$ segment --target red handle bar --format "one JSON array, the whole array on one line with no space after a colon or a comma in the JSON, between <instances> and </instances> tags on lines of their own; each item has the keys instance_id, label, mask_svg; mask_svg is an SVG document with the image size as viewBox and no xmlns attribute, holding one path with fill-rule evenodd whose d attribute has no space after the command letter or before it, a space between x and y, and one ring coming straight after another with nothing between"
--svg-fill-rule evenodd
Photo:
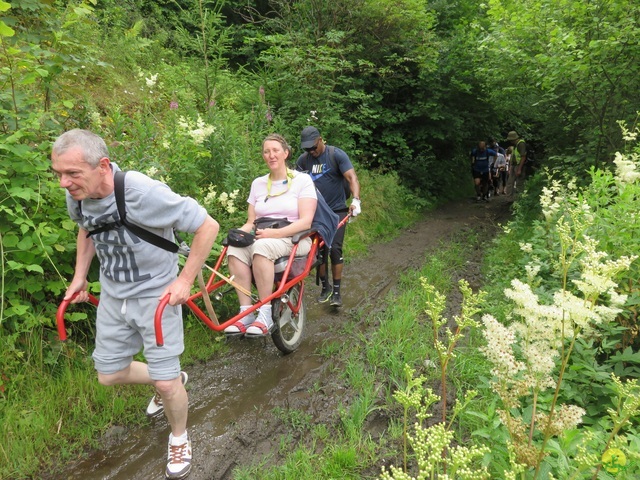
<instances>
[{"instance_id":1,"label":"red handle bar","mask_svg":"<svg viewBox=\"0 0 640 480\"><path fill-rule=\"evenodd\" d=\"M66 329L65 326L64 315L68 306L71 302L79 293L75 293L70 299L63 300L58 308L56 315L56 320L59 339L64 343L67 339ZM96 306L98 305L99 301L96 297L89 293L89 302Z\"/></svg>"},{"instance_id":2,"label":"red handle bar","mask_svg":"<svg viewBox=\"0 0 640 480\"><path fill-rule=\"evenodd\" d=\"M163 340L162 323L162 316L165 308L168 303L170 298L170 294L166 294L161 300L159 305L156 310L154 318L154 324L156 340L157 347L162 347L164 344Z\"/></svg>"}]
</instances>

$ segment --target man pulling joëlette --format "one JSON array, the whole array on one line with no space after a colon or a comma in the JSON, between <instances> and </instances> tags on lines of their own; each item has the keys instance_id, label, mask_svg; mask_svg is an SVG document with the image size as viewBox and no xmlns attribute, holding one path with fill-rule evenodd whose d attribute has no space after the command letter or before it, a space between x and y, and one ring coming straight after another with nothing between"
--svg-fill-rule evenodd
<instances>
[{"instance_id":1,"label":"man pulling jo\u00eblette","mask_svg":"<svg viewBox=\"0 0 640 480\"><path fill-rule=\"evenodd\" d=\"M66 193L67 208L70 216L79 226L74 277L64 295L75 303L88 300L87 277L93 257L97 255L100 265L101 294L96 319L96 343L93 357L99 380L102 385L145 384L154 386L156 392L146 411L151 417L165 414L171 427L165 476L171 479L184 479L191 470L191 443L187 434L188 397L184 385L188 378L185 372L181 372L179 356L184 350L181 304L189 298L194 279L208 256L220 227L195 200L175 194L169 187L138 172L129 171L126 178L125 201L128 221L172 241L174 229L194 233L190 253L180 274L177 254L162 249L143 240L123 226L87 236L89 232L103 225L119 221L114 192L114 174L120 168L110 161L105 141L93 132L77 129L62 134L55 142L52 149L52 167ZM171 298L162 318L166 341L162 348L155 345L154 314L160 299L167 295ZM147 363L132 360L142 349Z\"/></svg>"},{"instance_id":2,"label":"man pulling jo\u00eblette","mask_svg":"<svg viewBox=\"0 0 640 480\"><path fill-rule=\"evenodd\" d=\"M331 209L338 214L341 220L350 213L354 217L361 213L360 187L355 170L347 154L339 148L325 144L324 140L316 127L308 126L301 131L301 147L305 152L297 158L296 166L297 170L308 173ZM330 305L337 307L342 306L341 290L341 283L343 267L343 244L346 226L344 224L336 233L331 245L330 254L332 277L332 289L329 285L326 262L319 266L319 273L322 289L318 301L322 303L330 301ZM353 196L350 206L346 206L347 198L344 186L344 178L348 182L350 190Z\"/></svg>"}]
</instances>

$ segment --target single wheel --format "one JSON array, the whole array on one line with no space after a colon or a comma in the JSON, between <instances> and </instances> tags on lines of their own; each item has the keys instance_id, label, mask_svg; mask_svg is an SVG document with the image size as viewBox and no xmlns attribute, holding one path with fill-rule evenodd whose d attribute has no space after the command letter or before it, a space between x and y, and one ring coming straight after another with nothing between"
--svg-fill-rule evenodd
<instances>
[{"instance_id":1,"label":"single wheel","mask_svg":"<svg viewBox=\"0 0 640 480\"><path fill-rule=\"evenodd\" d=\"M276 327L271 336L276 347L285 354L291 353L297 349L301 343L306 317L306 310L302 294L304 289L302 282L290 288L286 295L288 296L288 302L282 302L280 298L273 300L272 305L273 319ZM300 307L298 313L294 314L289 305L293 305L294 307L300 303Z\"/></svg>"}]
</instances>

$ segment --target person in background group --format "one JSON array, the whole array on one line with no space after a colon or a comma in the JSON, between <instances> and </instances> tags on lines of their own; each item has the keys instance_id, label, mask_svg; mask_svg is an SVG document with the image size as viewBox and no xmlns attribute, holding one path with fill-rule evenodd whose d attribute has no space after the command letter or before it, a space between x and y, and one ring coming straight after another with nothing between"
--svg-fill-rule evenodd
<instances>
[{"instance_id":1,"label":"person in background group","mask_svg":"<svg viewBox=\"0 0 640 480\"><path fill-rule=\"evenodd\" d=\"M489 190L490 194L499 195L499 176L497 172L496 162L500 154L505 155L505 149L499 145L495 138L491 137L487 143L488 149L493 150L498 155L490 158L490 169Z\"/></svg>"},{"instance_id":2,"label":"person in background group","mask_svg":"<svg viewBox=\"0 0 640 480\"><path fill-rule=\"evenodd\" d=\"M480 141L475 149L473 149L471 153L471 162L477 201L483 200L488 201L489 199L488 195L490 178L490 165L491 157L496 157L497 153L493 150L487 149L486 142Z\"/></svg>"},{"instance_id":3,"label":"person in background group","mask_svg":"<svg viewBox=\"0 0 640 480\"><path fill-rule=\"evenodd\" d=\"M230 273L234 276L236 283L242 288L236 288L240 304L240 313L252 306L251 298L244 292L249 292L254 278L259 298L264 299L273 292L275 270L274 263L278 258L290 255L293 248L292 237L297 233L311 228L317 204L317 192L309 175L287 169L286 162L290 155L291 149L285 139L280 134L271 134L264 139L262 146L262 156L270 171L269 174L256 178L252 183L248 201L248 211L247 222L239 229L248 233L255 229L255 241L250 246L244 247L229 246L227 253ZM271 332L273 325L271 304L268 303L259 308L257 318L254 313L247 315L224 330L228 334L243 334L247 336L265 336ZM297 255L306 255L311 249L311 238L305 238L298 243ZM261 228L260 219L269 218L269 223L277 227ZM273 222L279 218L284 222Z\"/></svg>"},{"instance_id":4,"label":"person in background group","mask_svg":"<svg viewBox=\"0 0 640 480\"><path fill-rule=\"evenodd\" d=\"M488 144L488 148L495 151L496 152L505 155L506 153L505 149L499 145L497 141L493 138L490 138Z\"/></svg>"},{"instance_id":5,"label":"person in background group","mask_svg":"<svg viewBox=\"0 0 640 480\"><path fill-rule=\"evenodd\" d=\"M498 151L496 159L492 166L492 178L494 189L495 195L505 194L506 182L507 175L506 174L507 163L506 159L504 155Z\"/></svg>"},{"instance_id":6,"label":"person in background group","mask_svg":"<svg viewBox=\"0 0 640 480\"><path fill-rule=\"evenodd\" d=\"M509 195L513 195L515 192L515 188L517 179L522 177L527 159L527 151L526 142L520 138L516 131L511 131L508 133L507 140L512 144L512 149L509 172L507 189Z\"/></svg>"},{"instance_id":7,"label":"person in background group","mask_svg":"<svg viewBox=\"0 0 640 480\"><path fill-rule=\"evenodd\" d=\"M361 213L360 186L355 170L347 154L342 150L336 147L327 145L316 127L308 126L301 131L301 147L305 152L297 159L296 168L300 171L309 173L315 184L331 209L338 214L341 221L349 214L354 217ZM343 244L346 226L344 224L336 233L330 248L331 269L333 282L331 288L328 281L327 262L327 251L324 252L324 262L317 268L322 288L318 301L322 303L329 301L331 306L342 307L341 282L343 270ZM353 196L350 206L346 206L347 198L344 186L344 178L348 183Z\"/></svg>"},{"instance_id":8,"label":"person in background group","mask_svg":"<svg viewBox=\"0 0 640 480\"><path fill-rule=\"evenodd\" d=\"M86 130L74 129L63 134L52 144L52 167L66 193L68 215L79 225L75 272L63 299L76 303L88 300L87 277L93 257L97 255L100 263L101 294L96 319L96 344L93 357L99 380L102 385L141 384L154 385L156 392L147 409L148 416L166 415L171 428L165 476L170 479L183 479L190 473L192 455L191 444L187 432L188 397L185 387L188 377L180 368L179 355L184 351L182 313L181 305L189 298L193 281L209 254L220 227L195 200L177 195L169 187L138 172L128 172L124 192L128 221L173 242L173 229L194 233L190 253L182 270L178 275L178 256L143 240L120 224L114 192L114 173L120 169L111 160L103 138ZM161 299L168 295L170 303L164 311L163 322L166 342L163 347L156 347L154 327L154 314ZM133 357L142 349L147 363L134 361ZM88 236L91 231L104 226L114 227Z\"/></svg>"}]
</instances>

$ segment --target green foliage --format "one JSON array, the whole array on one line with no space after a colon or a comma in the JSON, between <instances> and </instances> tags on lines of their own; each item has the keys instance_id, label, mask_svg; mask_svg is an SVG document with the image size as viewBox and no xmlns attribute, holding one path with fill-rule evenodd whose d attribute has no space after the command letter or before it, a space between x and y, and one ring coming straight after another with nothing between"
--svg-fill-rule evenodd
<instances>
[{"instance_id":1,"label":"green foliage","mask_svg":"<svg viewBox=\"0 0 640 480\"><path fill-rule=\"evenodd\" d=\"M613 153L621 148L622 141L616 121L623 119L630 122L635 118L639 104L631 100L640 85L634 69L640 46L636 40L640 32L640 7L637 2L623 1L576 2L572 0L549 1L528 0L516 2L490 2L487 13L491 25L476 28L483 29L485 38L480 49L485 66L482 73L494 85L491 94L514 117L508 124L529 139L534 128L539 130L537 137L546 143L552 154L577 155L578 161L583 167L587 159L592 166L610 160ZM500 58L503 68L495 68L495 58Z\"/></svg>"},{"instance_id":2,"label":"green foliage","mask_svg":"<svg viewBox=\"0 0 640 480\"><path fill-rule=\"evenodd\" d=\"M73 269L76 230L64 211L64 196L49 172L50 141L63 131L74 127L91 128L106 138L114 159L124 168L140 170L199 200L222 225L222 232L243 222L250 180L265 171L259 154L262 137L277 130L296 148L302 126L315 123L328 141L346 150L355 162L362 187L364 213L348 226L347 254L365 251L367 243L408 225L425 209L461 190L469 182L466 155L469 144L503 128L554 140L554 171L579 171L578 185L591 184L585 196L597 220L590 231L614 257L633 251L638 236L634 206L635 187L618 188L607 174L595 168L585 182L584 166L599 165L626 138L615 129L617 118L633 122L637 108L631 100L638 86L632 63L637 56L637 5L631 2L579 4L566 0L564 9L542 1L477 3L365 0L318 0L255 2L250 9L245 2L76 0L69 2L21 0L0 3L0 294L0 399L29 403L22 386L27 367L41 382L64 375L59 356L79 357L92 341L91 310L77 309L69 316L78 345L62 352L53 337L54 311ZM622 377L637 376L637 320L639 296L637 263L617 279L628 299L617 326L577 345L566 379L595 380L594 397L607 398L603 372L612 367ZM535 177L517 206L519 219L509 227L522 239L534 237L534 248L552 257L558 245L546 242L536 200L544 180ZM394 334L411 332L409 324L391 322L386 333L397 342L383 346L391 351L403 344L408 350L395 359L379 350L367 354L390 370L396 383L405 362L412 363L425 350ZM511 278L530 261L512 238L501 243L502 268L488 272L491 279ZM353 473L355 452L367 454L348 443L334 452L334 462ZM373 401L368 397L344 431L358 432ZM119 414L127 405L93 399L88 407L110 405L104 416ZM371 372L352 369L353 380L366 385ZM598 401L588 408L588 422L599 421ZM568 399L584 397L584 387L566 391ZM393 309L407 313L413 299L406 298ZM528 232L527 218L536 218L535 233ZM29 471L35 464L10 467Z\"/></svg>"},{"instance_id":3,"label":"green foliage","mask_svg":"<svg viewBox=\"0 0 640 480\"><path fill-rule=\"evenodd\" d=\"M637 154L616 155L616 172L590 169L590 183L577 187L575 180L549 177L540 195L541 213L532 216L531 211L518 207L516 219L505 228L507 234L498 242L490 259L492 278L501 279L520 269L519 281L514 279L504 293L517 304L513 309L496 308L508 326L501 332L488 328L486 335L490 346L484 352L493 358L494 388L504 402L501 419L510 433L514 459L524 471L538 479L550 472L563 478L597 475L601 468L600 456L613 442L625 452L637 441L634 426L629 426L630 435L614 440L621 430L616 425L620 417L610 406L618 402L620 388L628 388L631 409L635 401L635 379L625 385L616 377L610 382L611 375L624 375L627 379L639 376L638 358L627 345L634 341L637 324L628 325L628 318L636 318L626 296L628 284L633 290L637 276L637 246L633 239L638 233L631 211L637 199L640 175L638 171ZM539 375L554 364L532 368L536 360L555 358L555 393L544 393L546 386ZM573 431L568 424L570 407L562 402L580 406L580 419L588 427ZM546 351L542 339L554 328L557 345ZM562 313L561 327L553 327L552 319ZM638 133L623 129L624 136L632 141ZM545 318L550 323L542 328L534 325ZM530 372L521 378L515 373L519 368ZM521 379L509 386L505 383L509 377ZM496 258L510 258L510 265L498 262ZM498 362L495 352L502 352L502 360ZM624 473L632 479L633 473L627 468ZM497 326L485 316L485 324ZM513 346L498 346L501 341ZM531 397L520 399L527 391ZM536 197L527 192L529 201ZM557 440L551 437L560 434Z\"/></svg>"}]
</instances>

